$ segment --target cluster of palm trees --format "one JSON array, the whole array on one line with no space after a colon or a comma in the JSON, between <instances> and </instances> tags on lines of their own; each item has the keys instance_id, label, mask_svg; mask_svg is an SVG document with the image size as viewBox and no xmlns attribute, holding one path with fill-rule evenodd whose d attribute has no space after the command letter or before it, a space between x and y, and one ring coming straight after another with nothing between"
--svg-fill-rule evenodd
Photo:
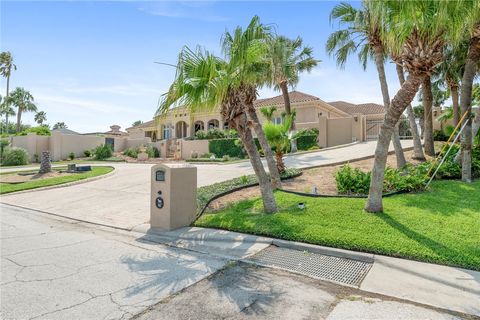
<instances>
[{"instance_id":1,"label":"cluster of palm trees","mask_svg":"<svg viewBox=\"0 0 480 320\"><path fill-rule=\"evenodd\" d=\"M480 2L472 0L460 0L384 1L364 0L359 10L346 3L339 4L332 10L331 17L347 28L332 33L325 47L329 53L335 56L339 65L343 66L348 56L356 51L364 68L371 57L377 68L386 114L378 139L368 199L365 209L369 212L379 212L383 211L382 200L382 193L384 174L389 144L393 139L398 165L403 166L406 162L398 140L397 130L400 117L406 110L414 139L414 154L416 158L424 159L424 154L434 156L432 117L432 106L434 98L432 92L432 79L440 79L445 82L451 92L453 103L455 122L459 121L461 115L466 114L467 125L462 133L462 181L471 181L472 119L471 114L472 87L474 78L477 73L480 59ZM401 88L390 100L384 67L385 59L390 58L395 64ZM411 103L421 86L424 122L424 149L416 128L414 114Z\"/></svg>"},{"instance_id":2,"label":"cluster of palm trees","mask_svg":"<svg viewBox=\"0 0 480 320\"><path fill-rule=\"evenodd\" d=\"M46 120L46 113L43 111L37 112L37 106L34 102L34 98L30 92L21 87L17 87L11 92L9 91L10 79L12 72L16 70L17 68L13 61L13 55L9 52L0 52L0 75L6 79L6 92L5 97L0 96L0 117L5 115L5 123L6 133L9 134L9 125L8 121L10 116L17 116L16 126L15 130L17 133L21 131L21 118L23 113L28 112L36 112L35 121L41 126Z\"/></svg>"},{"instance_id":3,"label":"cluster of palm trees","mask_svg":"<svg viewBox=\"0 0 480 320\"><path fill-rule=\"evenodd\" d=\"M183 105L192 112L211 110L219 108L221 114L230 127L237 131L259 181L263 202L264 212L269 213L277 212L273 189L281 187L280 174L254 106L258 88L266 86L281 90L285 100L286 114L290 117L291 111L288 94L288 86L294 86L298 81L300 72L309 71L320 62L312 57L312 49L304 46L300 37L293 40L276 35L272 27L261 23L256 15L246 28L238 27L232 32L226 32L221 39L223 56L217 56L199 47L193 50L185 46L179 54L175 78L169 90L163 97L157 111L157 115L165 114L173 105ZM264 152L270 175L266 173L254 141L252 131L255 133ZM292 123L288 129L294 128Z\"/></svg>"}]
</instances>

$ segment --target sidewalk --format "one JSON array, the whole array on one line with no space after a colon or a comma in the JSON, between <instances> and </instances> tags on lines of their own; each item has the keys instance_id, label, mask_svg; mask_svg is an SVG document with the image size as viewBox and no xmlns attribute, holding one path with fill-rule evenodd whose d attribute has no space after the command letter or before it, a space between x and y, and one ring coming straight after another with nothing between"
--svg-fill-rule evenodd
<instances>
[{"instance_id":1,"label":"sidewalk","mask_svg":"<svg viewBox=\"0 0 480 320\"><path fill-rule=\"evenodd\" d=\"M305 253L310 252L362 261L370 261L373 265L359 287L363 291L389 296L439 308L477 316L480 316L480 272L465 269L365 253L319 246L250 235L222 230L193 227L167 232L149 231L143 234L142 238L147 240L211 255L240 261L249 262L248 258L271 245L298 250Z\"/></svg>"}]
</instances>

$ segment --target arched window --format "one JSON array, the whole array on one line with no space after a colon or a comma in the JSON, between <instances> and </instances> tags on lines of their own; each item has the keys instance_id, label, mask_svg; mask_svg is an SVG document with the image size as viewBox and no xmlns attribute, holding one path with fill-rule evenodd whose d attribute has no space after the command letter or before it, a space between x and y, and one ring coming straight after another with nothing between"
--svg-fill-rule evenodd
<instances>
[{"instance_id":1,"label":"arched window","mask_svg":"<svg viewBox=\"0 0 480 320\"><path fill-rule=\"evenodd\" d=\"M194 133L195 133L201 130L204 130L204 125L203 121L196 121L194 124Z\"/></svg>"},{"instance_id":2,"label":"arched window","mask_svg":"<svg viewBox=\"0 0 480 320\"><path fill-rule=\"evenodd\" d=\"M219 128L219 121L217 119L213 119L209 121L208 120L207 128L208 126L208 130L216 128Z\"/></svg>"},{"instance_id":3,"label":"arched window","mask_svg":"<svg viewBox=\"0 0 480 320\"><path fill-rule=\"evenodd\" d=\"M178 138L183 138L187 136L187 125L185 121L180 121L175 124L175 137Z\"/></svg>"}]
</instances>

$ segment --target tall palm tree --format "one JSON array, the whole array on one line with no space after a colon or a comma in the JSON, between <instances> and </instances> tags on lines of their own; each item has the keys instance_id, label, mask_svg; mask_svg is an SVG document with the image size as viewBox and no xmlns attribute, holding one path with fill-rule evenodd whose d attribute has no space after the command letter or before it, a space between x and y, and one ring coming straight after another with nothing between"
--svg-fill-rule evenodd
<instances>
[{"instance_id":1,"label":"tall palm tree","mask_svg":"<svg viewBox=\"0 0 480 320\"><path fill-rule=\"evenodd\" d=\"M252 87L247 90L255 94L253 97L246 97L243 102L251 125L257 137L259 143L264 153L268 168L270 173L272 185L276 189L281 187L280 175L277 169L271 148L266 138L256 111L254 104L257 94L257 86L267 84L269 79L267 55L268 51L268 44L273 37L271 28L260 24L258 17L254 17L247 28L244 31L241 27L237 27L232 33L226 32L222 39L222 50L226 57L235 64L241 66L245 73L250 75L253 80ZM253 63L247 64L252 51L253 50L257 51L261 56L258 60Z\"/></svg>"},{"instance_id":2,"label":"tall palm tree","mask_svg":"<svg viewBox=\"0 0 480 320\"><path fill-rule=\"evenodd\" d=\"M10 78L12 70L16 70L17 68L15 64L13 62L13 58L10 52L6 51L7 52L1 52L0 55L0 75L6 78L6 92L5 99L7 104L6 107L8 106L9 90ZM6 123L7 133L8 131L8 118L11 113L7 112L5 114L6 119Z\"/></svg>"},{"instance_id":3,"label":"tall palm tree","mask_svg":"<svg viewBox=\"0 0 480 320\"><path fill-rule=\"evenodd\" d=\"M380 22L369 10L368 6L363 5L361 9L354 8L351 4L343 2L333 8L329 18L338 20L341 25L346 25L346 28L337 31L331 34L326 43L326 50L331 55L335 55L337 63L340 67L344 67L348 56L352 54L358 50L358 56L360 61L365 70L369 58L374 60L377 70L385 109L389 110L390 99L384 66L384 62L386 54L386 49L382 41L380 31ZM400 140L397 126L393 133L393 140L398 168L405 166L406 162Z\"/></svg>"},{"instance_id":4,"label":"tall palm tree","mask_svg":"<svg viewBox=\"0 0 480 320\"><path fill-rule=\"evenodd\" d=\"M161 115L167 112L172 106L183 105L192 112L220 109L221 114L230 127L237 131L248 155L253 168L258 178L265 212L272 213L277 211L271 181L265 171L258 151L254 142L251 130L251 123L247 120L246 105L252 104L256 97L256 87L260 80L258 74L253 67L264 62L264 34L269 32L268 28L260 23L258 17L254 17L248 27L244 30L237 28L233 37L245 51L242 57L236 53L226 49L227 53L223 59L199 48L194 51L185 46L179 54L175 78L167 93L163 96L156 114ZM248 34L249 41L239 41L243 34Z\"/></svg>"},{"instance_id":5,"label":"tall palm tree","mask_svg":"<svg viewBox=\"0 0 480 320\"><path fill-rule=\"evenodd\" d=\"M414 109L410 103L406 108L407 116L412 134L413 142L414 153L413 158L414 159L422 161L426 160L423 150L422 146L421 137L418 131ZM396 69L400 84L401 86L405 82L405 78L403 68L403 63L395 59L396 65ZM421 122L420 122L422 130L423 135L423 112L422 114Z\"/></svg>"},{"instance_id":6,"label":"tall palm tree","mask_svg":"<svg viewBox=\"0 0 480 320\"><path fill-rule=\"evenodd\" d=\"M11 116L15 116L15 111L11 106L11 97L9 97L3 99L1 104L0 105L0 117L5 116L5 133L9 133L8 117Z\"/></svg>"},{"instance_id":7,"label":"tall palm tree","mask_svg":"<svg viewBox=\"0 0 480 320\"><path fill-rule=\"evenodd\" d=\"M414 98L420 86L429 75L431 75L436 65L442 61L444 46L447 40L457 44L464 28L464 15L472 9L473 3L465 2L428 0L418 1L376 1L370 0L365 2L371 13L377 21L382 21L380 33L383 41L392 53L402 59L404 67L408 72L407 78L392 100L380 130L371 177L369 196L365 208L366 212L383 212L382 194L384 175L390 140L395 127L404 111Z\"/></svg>"},{"instance_id":8,"label":"tall palm tree","mask_svg":"<svg viewBox=\"0 0 480 320\"><path fill-rule=\"evenodd\" d=\"M34 99L30 92L21 87L17 87L11 94L9 98L13 106L17 107L17 116L16 133L20 132L21 119L22 113L27 112L37 112L37 106L33 103Z\"/></svg>"},{"instance_id":9,"label":"tall palm tree","mask_svg":"<svg viewBox=\"0 0 480 320\"><path fill-rule=\"evenodd\" d=\"M480 3L475 0L475 8L473 12L470 12L469 18L471 23L471 28L467 29L467 33L470 37L468 51L465 63L465 67L461 83L460 105L462 114L467 113L471 115L472 94L474 77L475 77L480 60ZM472 174L471 170L472 162L471 156L472 152L472 142L473 138L472 131L472 121L471 117L467 120L467 124L462 133L461 147L462 153L462 181L471 182L472 178Z\"/></svg>"},{"instance_id":10,"label":"tall palm tree","mask_svg":"<svg viewBox=\"0 0 480 320\"><path fill-rule=\"evenodd\" d=\"M41 127L46 120L46 112L42 111L40 111L36 113L34 117L35 122L37 122Z\"/></svg>"},{"instance_id":11,"label":"tall palm tree","mask_svg":"<svg viewBox=\"0 0 480 320\"><path fill-rule=\"evenodd\" d=\"M424 114L424 144L425 154L431 156L435 156L434 142L433 135L433 96L431 78L428 74L424 79L422 83L422 99Z\"/></svg>"},{"instance_id":12,"label":"tall palm tree","mask_svg":"<svg viewBox=\"0 0 480 320\"><path fill-rule=\"evenodd\" d=\"M313 58L313 49L308 46L304 46L302 38L298 37L293 40L283 36L277 36L271 41L268 56L270 62L271 84L275 89L281 91L284 100L285 112L288 117L291 113L291 104L289 96L289 87L294 87L298 84L300 72L310 72L321 61ZM294 138L292 141L292 152L296 152L296 142ZM295 122L292 121L290 131L295 130Z\"/></svg>"}]
</instances>

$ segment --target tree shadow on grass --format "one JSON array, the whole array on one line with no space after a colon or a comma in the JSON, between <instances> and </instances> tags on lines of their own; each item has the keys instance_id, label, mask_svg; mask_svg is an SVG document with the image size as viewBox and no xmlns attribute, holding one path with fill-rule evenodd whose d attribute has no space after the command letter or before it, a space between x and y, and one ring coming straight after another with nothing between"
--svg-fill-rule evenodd
<instances>
[{"instance_id":1,"label":"tree shadow on grass","mask_svg":"<svg viewBox=\"0 0 480 320\"><path fill-rule=\"evenodd\" d=\"M447 260L457 260L462 261L470 260L471 257L449 247L422 234L418 232L411 229L405 225L396 220L388 214L382 213L384 214L378 214L377 216L390 226L396 230L400 232L410 239L415 241L420 245L429 249L439 257L449 258Z\"/></svg>"}]
</instances>

